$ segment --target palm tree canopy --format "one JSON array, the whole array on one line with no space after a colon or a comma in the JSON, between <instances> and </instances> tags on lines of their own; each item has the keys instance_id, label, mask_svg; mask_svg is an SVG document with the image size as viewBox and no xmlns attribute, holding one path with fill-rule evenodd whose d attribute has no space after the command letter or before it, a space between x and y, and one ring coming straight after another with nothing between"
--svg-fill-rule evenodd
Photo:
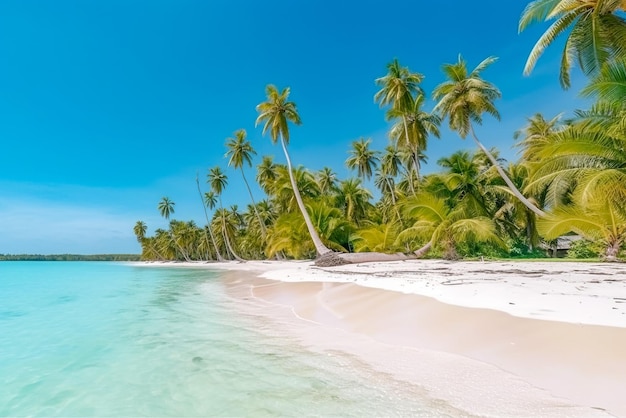
<instances>
[{"instance_id":1,"label":"palm tree canopy","mask_svg":"<svg viewBox=\"0 0 626 418\"><path fill-rule=\"evenodd\" d=\"M373 171L376 167L379 160L378 155L377 157L378 152L370 149L369 146L372 140L361 138L357 141L353 141L352 145L352 149L349 150L350 157L346 161L346 166L351 169L356 169L359 177L366 179L370 179L372 175Z\"/></svg>"},{"instance_id":2,"label":"palm tree canopy","mask_svg":"<svg viewBox=\"0 0 626 418\"><path fill-rule=\"evenodd\" d=\"M137 238L137 240L141 242L142 239L145 238L145 235L147 231L147 225L142 221L137 221L133 229L133 231Z\"/></svg>"},{"instance_id":3,"label":"palm tree canopy","mask_svg":"<svg viewBox=\"0 0 626 418\"><path fill-rule=\"evenodd\" d=\"M381 86L381 90L376 93L374 97L374 101L379 103L381 107L390 106L397 109L406 108L411 108L410 104L414 95L423 95L423 91L419 85L425 77L421 74L411 72L408 67L402 67L396 58L387 65L388 74L375 80L376 85Z\"/></svg>"},{"instance_id":4,"label":"palm tree canopy","mask_svg":"<svg viewBox=\"0 0 626 418\"><path fill-rule=\"evenodd\" d=\"M159 203L158 205L158 209L160 213L165 219L169 219L170 215L174 213L174 205L176 204L167 197L163 197Z\"/></svg>"},{"instance_id":5,"label":"palm tree canopy","mask_svg":"<svg viewBox=\"0 0 626 418\"><path fill-rule=\"evenodd\" d=\"M217 203L217 198L216 194L212 191L210 192L205 192L204 195L204 202L206 207L210 209L214 209Z\"/></svg>"},{"instance_id":6,"label":"palm tree canopy","mask_svg":"<svg viewBox=\"0 0 626 418\"><path fill-rule=\"evenodd\" d=\"M617 12L626 10L626 2L622 0L537 0L528 4L524 10L520 19L519 26L520 33L533 22L548 20L555 20L548 30L541 36L531 51L524 69L524 74L528 75L533 69L537 61L547 47L553 43L558 36L569 30L561 61L560 76L560 81L563 88L568 88L570 84L570 70L572 66L572 59L576 59L583 73L589 76L597 74L605 63L609 62L612 58L623 57L626 53L626 22Z\"/></svg>"},{"instance_id":7,"label":"palm tree canopy","mask_svg":"<svg viewBox=\"0 0 626 418\"><path fill-rule=\"evenodd\" d=\"M402 109L390 109L386 116L387 120L399 119L392 127L389 133L390 139L400 146L407 146L412 150L426 151L427 145L427 139L430 134L438 138L440 137L439 127L441 120L439 115L423 111L422 107L425 101L425 96L420 94L415 99L410 101L409 107Z\"/></svg>"},{"instance_id":8,"label":"palm tree canopy","mask_svg":"<svg viewBox=\"0 0 626 418\"><path fill-rule=\"evenodd\" d=\"M237 168L243 168L244 163L251 167L252 163L252 156L257 154L246 137L246 132L243 128L234 132L234 138L228 138L226 144L228 150L225 156L229 158L228 165Z\"/></svg>"},{"instance_id":9,"label":"palm tree canopy","mask_svg":"<svg viewBox=\"0 0 626 418\"><path fill-rule=\"evenodd\" d=\"M590 83L581 91L582 95L588 97L593 96L597 97L599 101L609 103L615 103L620 105L626 110L626 57L603 66L598 75L592 79Z\"/></svg>"},{"instance_id":10,"label":"palm tree canopy","mask_svg":"<svg viewBox=\"0 0 626 418\"><path fill-rule=\"evenodd\" d=\"M259 114L256 120L256 126L260 123L264 123L262 134L264 135L268 130L273 143L276 143L280 135L287 145L289 142L289 133L288 122L292 122L296 125L301 125L301 120L296 108L296 104L288 100L290 92L290 88L288 87L279 92L275 86L270 84L266 88L267 101L259 104L256 109Z\"/></svg>"},{"instance_id":11,"label":"palm tree canopy","mask_svg":"<svg viewBox=\"0 0 626 418\"><path fill-rule=\"evenodd\" d=\"M210 169L207 175L207 181L210 185L211 189L218 195L220 195L228 184L228 180L225 174L218 165L215 167Z\"/></svg>"},{"instance_id":12,"label":"palm tree canopy","mask_svg":"<svg viewBox=\"0 0 626 418\"><path fill-rule=\"evenodd\" d=\"M496 61L497 57L488 57L469 73L464 59L459 55L457 63L443 65L442 69L449 80L435 87L433 95L438 102L434 110L440 112L443 117L448 117L450 128L458 132L461 137L465 139L471 128L471 121L482 124L482 114L487 113L499 120L500 116L494 104L495 100L501 97L500 91L492 84L484 80L480 76L481 72Z\"/></svg>"}]
</instances>

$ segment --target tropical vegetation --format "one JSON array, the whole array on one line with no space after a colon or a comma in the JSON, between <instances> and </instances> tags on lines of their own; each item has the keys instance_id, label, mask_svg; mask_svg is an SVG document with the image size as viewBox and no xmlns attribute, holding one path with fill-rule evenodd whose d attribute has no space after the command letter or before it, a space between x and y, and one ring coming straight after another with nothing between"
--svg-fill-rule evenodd
<instances>
[{"instance_id":1,"label":"tropical vegetation","mask_svg":"<svg viewBox=\"0 0 626 418\"><path fill-rule=\"evenodd\" d=\"M222 206L222 196L227 192L228 176L221 166L209 168L205 186L195 177L206 224L171 219L176 203L166 196L157 204L157 210L169 223L169 229L158 229L148 237L146 224L139 220L133 228L145 260L218 260L330 258L334 263L424 257L499 257L543 255L561 236L577 234L582 240L572 245L572 255L601 255L607 260L616 260L623 256L626 239L626 44L625 0L537 0L528 4L518 24L521 31L535 21L556 20L532 49L524 72L530 73L544 50L561 34L566 34L566 45L559 71L562 86L568 89L574 60L588 79L580 94L594 101L588 109L575 110L573 118L566 119L559 115L528 115L527 124L512 134L521 158L511 163L500 158L498 149L489 149L478 139L483 117L500 118L496 101L502 96L499 88L482 76L498 59L489 56L472 68L460 55L455 62L442 65L444 79L429 95L421 85L424 76L405 67L396 58L387 65L387 73L373 81L379 88L373 99L385 112L380 116L389 122L389 144L382 150L373 149L371 138L357 138L351 143L345 163L352 177L340 178L330 166L317 171L293 164L287 147L302 121L296 103L290 100L290 89L267 85L265 100L258 104L256 123L274 144L280 144L286 165L267 155L258 158L254 179L264 195L255 197L245 172L255 165L256 151L242 128L226 140L225 165L242 175L251 202L242 208ZM420 167L427 158L428 142L439 137L441 124L445 123L463 139L470 135L477 147L476 151L458 151L437 161L438 172L423 174ZM431 110L426 108L430 97L435 103Z\"/></svg>"}]
</instances>

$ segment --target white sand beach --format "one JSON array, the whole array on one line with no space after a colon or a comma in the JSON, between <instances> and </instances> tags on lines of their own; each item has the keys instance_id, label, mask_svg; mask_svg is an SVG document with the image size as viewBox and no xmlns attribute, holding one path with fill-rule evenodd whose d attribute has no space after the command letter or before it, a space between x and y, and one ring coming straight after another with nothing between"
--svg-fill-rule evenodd
<instances>
[{"instance_id":1,"label":"white sand beach","mask_svg":"<svg viewBox=\"0 0 626 418\"><path fill-rule=\"evenodd\" d=\"M334 349L357 355L373 367L424 388L434 397L462 410L480 416L626 416L626 266L619 264L560 262L453 262L434 260L414 260L400 262L356 264L329 268L316 268L311 262L181 263L149 264L165 266L198 267L233 271L225 281L232 295L242 300L242 308L267 317L278 326L291 328L310 347L332 354Z\"/></svg>"}]
</instances>

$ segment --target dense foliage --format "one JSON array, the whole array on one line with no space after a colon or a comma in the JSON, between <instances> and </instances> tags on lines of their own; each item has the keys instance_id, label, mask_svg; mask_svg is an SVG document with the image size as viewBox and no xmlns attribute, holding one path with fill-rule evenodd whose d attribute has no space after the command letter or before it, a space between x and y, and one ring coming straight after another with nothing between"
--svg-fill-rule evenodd
<instances>
[{"instance_id":1,"label":"dense foliage","mask_svg":"<svg viewBox=\"0 0 626 418\"><path fill-rule=\"evenodd\" d=\"M545 248L552 248L560 235L578 234L586 239L573 246L572 257L601 255L609 261L619 258L626 237L626 26L624 1L538 0L530 3L521 17L520 30L534 21L556 19L556 23L544 34L531 52L526 69L529 73L545 48L568 27L572 27L560 71L561 84L567 89L574 57L590 80L580 94L596 99L591 109L577 110L573 119L547 118L540 114L529 116L527 125L512 134L522 157L516 163L507 163L481 143L477 133L484 117L500 118L496 103L501 94L497 87L482 77L482 72L497 61L491 56L472 69L460 55L457 62L441 66L446 79L434 89L435 108L424 110L427 94L420 85L423 75L404 67L396 59L387 65L388 73L374 81L380 89L373 98L385 112L384 117L390 123L389 144L384 150L374 150L368 137L353 141L346 164L356 176L341 180L330 167L314 172L300 166L293 167L287 148L291 139L290 125L302 124L295 102L289 101L290 90L267 86L267 100L257 106L258 120L274 144L280 143L288 165L279 164L264 155L256 167L256 180L266 196L256 202L242 168L251 166L256 153L242 129L226 140L228 165L242 173L252 202L245 208L221 206L221 197L228 185L227 174L219 167L210 168L207 178L210 191L204 193L197 178L198 190L206 216L206 226L171 219L169 229L157 229L153 236L146 236L147 226L139 220L134 229L145 260L193 260L310 258L330 252L374 252L440 256L452 259L459 257L536 256ZM469 135L479 148L474 152L459 151L438 161L439 172L426 175L419 173L431 137L439 137L439 127L445 122L463 139ZM157 207L167 220L174 212L174 202L165 196ZM363 185L371 178L377 190L377 196Z\"/></svg>"}]
</instances>

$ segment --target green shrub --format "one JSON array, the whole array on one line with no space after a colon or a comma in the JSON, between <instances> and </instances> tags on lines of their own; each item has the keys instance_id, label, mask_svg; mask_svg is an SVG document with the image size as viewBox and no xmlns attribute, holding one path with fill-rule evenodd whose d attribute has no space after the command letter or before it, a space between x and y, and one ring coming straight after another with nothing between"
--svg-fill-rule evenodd
<instances>
[{"instance_id":1,"label":"green shrub","mask_svg":"<svg viewBox=\"0 0 626 418\"><path fill-rule=\"evenodd\" d=\"M576 241L572 242L571 246L567 253L566 258L575 259L581 259L594 258L599 257L602 253L602 249L599 243L588 241L583 239Z\"/></svg>"}]
</instances>

